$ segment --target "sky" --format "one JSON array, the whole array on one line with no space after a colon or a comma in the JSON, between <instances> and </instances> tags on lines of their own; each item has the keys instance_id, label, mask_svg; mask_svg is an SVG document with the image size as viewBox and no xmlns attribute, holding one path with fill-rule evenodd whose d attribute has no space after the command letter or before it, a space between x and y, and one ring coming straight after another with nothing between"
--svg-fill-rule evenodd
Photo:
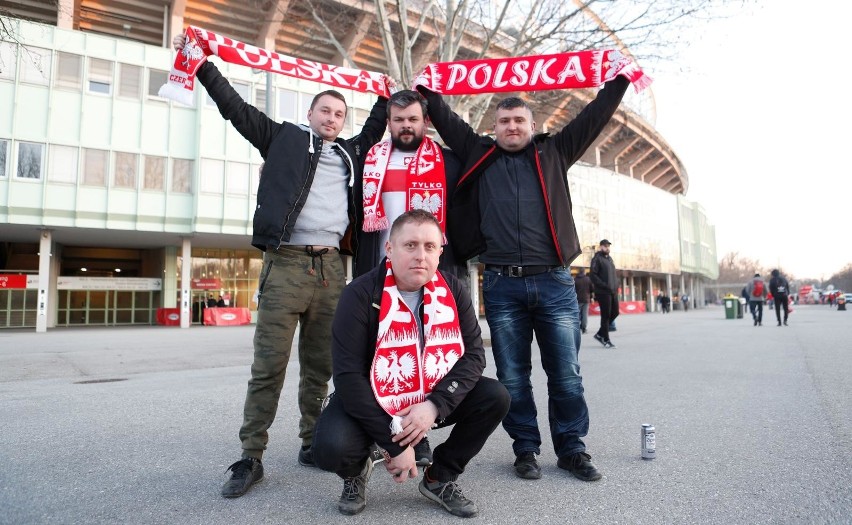
<instances>
[{"instance_id":1,"label":"sky","mask_svg":"<svg viewBox=\"0 0 852 525\"><path fill-rule=\"evenodd\" d=\"M852 176L849 159L852 148L852 89L849 59L848 25L852 20L852 4L831 0L765 0L733 17L709 22L694 33L678 61L688 70L682 73L646 71L655 79L653 86L657 110L656 127L684 164L690 181L686 197L701 204L715 228L718 258L732 251L757 261L765 268L777 268L797 278L827 279L852 260L852 233L848 227L852 216Z\"/></svg>"}]
</instances>

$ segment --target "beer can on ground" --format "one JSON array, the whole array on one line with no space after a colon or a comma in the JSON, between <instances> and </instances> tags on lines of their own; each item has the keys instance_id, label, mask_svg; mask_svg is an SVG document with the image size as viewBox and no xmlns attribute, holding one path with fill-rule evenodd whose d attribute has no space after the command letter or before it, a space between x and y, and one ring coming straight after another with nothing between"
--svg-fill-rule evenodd
<instances>
[{"instance_id":1,"label":"beer can on ground","mask_svg":"<svg viewBox=\"0 0 852 525\"><path fill-rule=\"evenodd\" d=\"M655 440L655 427L650 424L643 424L641 431L641 457L644 459L653 459L656 457Z\"/></svg>"}]
</instances>

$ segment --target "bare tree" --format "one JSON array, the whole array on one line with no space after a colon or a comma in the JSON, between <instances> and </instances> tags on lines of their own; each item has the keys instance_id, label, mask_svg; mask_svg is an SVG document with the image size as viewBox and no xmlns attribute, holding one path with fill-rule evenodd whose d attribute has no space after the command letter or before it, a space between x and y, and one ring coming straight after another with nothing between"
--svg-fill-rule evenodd
<instances>
[{"instance_id":1,"label":"bare tree","mask_svg":"<svg viewBox=\"0 0 852 525\"><path fill-rule=\"evenodd\" d=\"M690 30L713 19L732 15L754 0L575 0L568 2L561 0L351 0L339 3L322 0L307 0L306 5L312 19L321 29L314 42L334 46L347 63L354 64L342 40L352 37L352 31L372 32L380 37L386 62L385 72L407 87L427 63L481 58L485 56L515 56L572 51L605 47L618 47L644 65L675 67L677 54L690 34ZM454 97L451 102L460 113L467 112L474 128L491 106L493 94L474 96ZM339 7L345 3L352 9L369 10L376 23L361 27L352 23L352 12ZM565 103L563 97L553 97L554 108Z\"/></svg>"}]
</instances>

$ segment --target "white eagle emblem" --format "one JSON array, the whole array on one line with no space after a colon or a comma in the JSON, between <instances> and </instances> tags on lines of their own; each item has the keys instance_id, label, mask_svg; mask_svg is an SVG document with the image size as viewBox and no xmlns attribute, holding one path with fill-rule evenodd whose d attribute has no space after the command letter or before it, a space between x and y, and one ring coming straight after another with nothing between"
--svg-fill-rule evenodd
<instances>
[{"instance_id":1,"label":"white eagle emblem","mask_svg":"<svg viewBox=\"0 0 852 525\"><path fill-rule=\"evenodd\" d=\"M422 194L416 194L411 197L410 205L412 209L423 209L429 211L437 216L442 206L442 200L440 194L431 194L427 191Z\"/></svg>"},{"instance_id":2,"label":"white eagle emblem","mask_svg":"<svg viewBox=\"0 0 852 525\"><path fill-rule=\"evenodd\" d=\"M458 355L455 351L451 351L444 355L443 349L439 349L433 354L427 356L425 364L425 374L428 379L439 379L444 377L459 359Z\"/></svg>"},{"instance_id":3,"label":"white eagle emblem","mask_svg":"<svg viewBox=\"0 0 852 525\"><path fill-rule=\"evenodd\" d=\"M408 353L404 354L399 358L396 351L391 351L390 355L390 359L380 356L376 359L375 373L376 379L384 383L380 388L383 393L389 391L394 394L401 392L404 388L409 389L413 388L413 383L409 380L414 376L416 367L414 358Z\"/></svg>"},{"instance_id":4,"label":"white eagle emblem","mask_svg":"<svg viewBox=\"0 0 852 525\"><path fill-rule=\"evenodd\" d=\"M199 60L204 57L204 53L202 49L197 45L195 40L189 40L181 51L181 53L186 59L180 64L185 67L189 66L191 61L195 61Z\"/></svg>"},{"instance_id":5,"label":"white eagle emblem","mask_svg":"<svg viewBox=\"0 0 852 525\"><path fill-rule=\"evenodd\" d=\"M363 192L366 198L372 198L376 194L377 188L375 181L371 181L364 184Z\"/></svg>"}]
</instances>

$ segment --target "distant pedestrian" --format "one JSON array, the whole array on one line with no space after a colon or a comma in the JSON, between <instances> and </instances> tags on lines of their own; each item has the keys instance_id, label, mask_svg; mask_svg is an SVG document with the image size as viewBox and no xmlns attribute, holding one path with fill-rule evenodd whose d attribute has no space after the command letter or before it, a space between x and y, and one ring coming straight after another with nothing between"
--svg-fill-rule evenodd
<instances>
[{"instance_id":1,"label":"distant pedestrian","mask_svg":"<svg viewBox=\"0 0 852 525\"><path fill-rule=\"evenodd\" d=\"M689 297L686 293L681 296L681 300L682 302L684 307L684 311L688 310L689 301Z\"/></svg>"},{"instance_id":2,"label":"distant pedestrian","mask_svg":"<svg viewBox=\"0 0 852 525\"><path fill-rule=\"evenodd\" d=\"M599 242L599 250L591 260L590 277L594 285L595 296L600 306L601 325L599 330L593 337L606 348L616 348L609 338L610 325L619 314L619 307L617 294L618 282L615 265L609 254L611 243L606 238Z\"/></svg>"},{"instance_id":3,"label":"distant pedestrian","mask_svg":"<svg viewBox=\"0 0 852 525\"><path fill-rule=\"evenodd\" d=\"M762 322L763 306L767 296L768 290L765 282L761 277L759 273L755 273L753 278L746 286L746 290L750 298L749 303L750 310L753 317L754 326L762 326Z\"/></svg>"},{"instance_id":4,"label":"distant pedestrian","mask_svg":"<svg viewBox=\"0 0 852 525\"><path fill-rule=\"evenodd\" d=\"M789 307L789 283L780 273L778 269L773 269L771 273L772 276L769 283L769 289L774 298L774 304L778 326L782 326L782 319L780 313L783 308L784 313L783 322L784 327L788 325Z\"/></svg>"},{"instance_id":5,"label":"distant pedestrian","mask_svg":"<svg viewBox=\"0 0 852 525\"><path fill-rule=\"evenodd\" d=\"M586 274L585 269L581 268L575 278L575 287L579 308L580 327L583 334L587 333L588 313L589 303L590 305L593 286L591 279Z\"/></svg>"},{"instance_id":6,"label":"distant pedestrian","mask_svg":"<svg viewBox=\"0 0 852 525\"><path fill-rule=\"evenodd\" d=\"M670 313L671 299L668 295L664 294L662 294L660 298L661 307L664 314Z\"/></svg>"},{"instance_id":7,"label":"distant pedestrian","mask_svg":"<svg viewBox=\"0 0 852 525\"><path fill-rule=\"evenodd\" d=\"M208 297L206 306L209 307L217 307L217 302L213 295L211 293Z\"/></svg>"}]
</instances>

